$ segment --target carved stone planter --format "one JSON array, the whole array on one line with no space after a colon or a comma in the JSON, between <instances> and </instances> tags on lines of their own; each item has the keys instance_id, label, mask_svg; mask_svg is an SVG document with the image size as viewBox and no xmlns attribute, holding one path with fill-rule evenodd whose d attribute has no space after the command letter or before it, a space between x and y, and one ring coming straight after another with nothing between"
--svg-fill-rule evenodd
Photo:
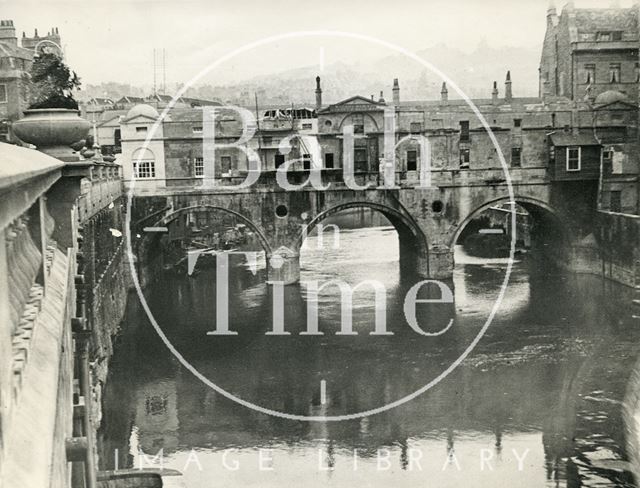
<instances>
[{"instance_id":1,"label":"carved stone planter","mask_svg":"<svg viewBox=\"0 0 640 488\"><path fill-rule=\"evenodd\" d=\"M83 158L69 146L74 143L86 138L91 126L90 122L81 118L78 110L68 109L30 109L25 111L25 117L13 123L12 127L15 135L25 142L36 146L36 148L54 157L68 161L79 160Z\"/></svg>"}]
</instances>

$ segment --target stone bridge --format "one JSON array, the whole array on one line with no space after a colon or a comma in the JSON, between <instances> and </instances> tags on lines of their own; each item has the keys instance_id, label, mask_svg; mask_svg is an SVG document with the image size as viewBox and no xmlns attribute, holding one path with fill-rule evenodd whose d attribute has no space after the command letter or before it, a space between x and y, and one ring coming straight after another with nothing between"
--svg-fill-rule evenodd
<instances>
[{"instance_id":1,"label":"stone bridge","mask_svg":"<svg viewBox=\"0 0 640 488\"><path fill-rule=\"evenodd\" d=\"M96 433L100 417L100 398L112 349L111 339L123 315L127 294L127 268L123 258L122 220L122 180L120 167L114 164L76 158L74 162L66 162L39 151L0 143L0 486L66 487L70 486L96 488L98 479Z\"/></svg>"},{"instance_id":2,"label":"stone bridge","mask_svg":"<svg viewBox=\"0 0 640 488\"><path fill-rule=\"evenodd\" d=\"M270 262L269 279L294 284L299 278L299 252L305 237L326 218L345 209L365 207L381 212L395 227L399 236L401 265L417 270L421 276L432 278L450 278L453 271L453 247L464 226L481 212L494 205L510 201L509 190L502 170L485 171L439 171L434 173L430 188L419 188L405 181L393 189L380 188L378 174L359 174L357 184L362 185L368 182L372 185L366 190L353 190L345 185L338 174L323 175L323 183L332 183L327 190L318 190L308 185L297 191L286 191L277 186L273 174L263 174L257 184L245 189L231 188L228 181L214 188L191 187L133 188L134 200L133 220L148 226L166 226L186 212L201 209L231 213L246 224L258 237ZM537 229L538 245L547 247L547 254L566 250L577 231L581 235L589 232L587 219L571 211L571 198L565 198L548 179L546 168L517 168L510 174L515 201L530 211ZM298 174L297 179L304 181L304 174ZM282 259L272 260L275 255Z\"/></svg>"}]
</instances>

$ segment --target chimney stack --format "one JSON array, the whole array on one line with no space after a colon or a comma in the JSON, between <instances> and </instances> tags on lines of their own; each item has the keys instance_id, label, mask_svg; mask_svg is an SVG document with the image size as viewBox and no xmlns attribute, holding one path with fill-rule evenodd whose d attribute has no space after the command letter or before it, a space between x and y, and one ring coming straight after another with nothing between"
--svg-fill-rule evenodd
<instances>
[{"instance_id":1,"label":"chimney stack","mask_svg":"<svg viewBox=\"0 0 640 488\"><path fill-rule=\"evenodd\" d=\"M444 82L442 83L441 94L441 102L443 103L447 103L448 101L448 91L447 87L446 82Z\"/></svg>"},{"instance_id":2,"label":"chimney stack","mask_svg":"<svg viewBox=\"0 0 640 488\"><path fill-rule=\"evenodd\" d=\"M547 11L547 21L548 25L555 26L558 24L558 18L556 9L553 1L550 1Z\"/></svg>"},{"instance_id":3,"label":"chimney stack","mask_svg":"<svg viewBox=\"0 0 640 488\"><path fill-rule=\"evenodd\" d=\"M505 100L508 104L509 103L511 102L513 97L512 94L512 85L510 71L507 71L505 85Z\"/></svg>"},{"instance_id":4,"label":"chimney stack","mask_svg":"<svg viewBox=\"0 0 640 488\"><path fill-rule=\"evenodd\" d=\"M3 42L8 43L12 45L17 46L17 41L15 29L14 25L12 20L0 20L0 38Z\"/></svg>"},{"instance_id":5,"label":"chimney stack","mask_svg":"<svg viewBox=\"0 0 640 488\"><path fill-rule=\"evenodd\" d=\"M322 106L322 91L320 83L321 79L318 75L316 78L316 87L315 91L316 103L316 110L319 110Z\"/></svg>"},{"instance_id":6,"label":"chimney stack","mask_svg":"<svg viewBox=\"0 0 640 488\"><path fill-rule=\"evenodd\" d=\"M499 94L497 86L497 81L494 81L493 83L492 96L492 100L493 104L497 104L498 102L498 96Z\"/></svg>"},{"instance_id":7,"label":"chimney stack","mask_svg":"<svg viewBox=\"0 0 640 488\"><path fill-rule=\"evenodd\" d=\"M385 100L383 96L383 91L380 91L380 96L378 102L381 103L385 103Z\"/></svg>"},{"instance_id":8,"label":"chimney stack","mask_svg":"<svg viewBox=\"0 0 640 488\"><path fill-rule=\"evenodd\" d=\"M397 107L400 103L400 90L398 80L398 78L394 78L393 83L393 104Z\"/></svg>"}]
</instances>

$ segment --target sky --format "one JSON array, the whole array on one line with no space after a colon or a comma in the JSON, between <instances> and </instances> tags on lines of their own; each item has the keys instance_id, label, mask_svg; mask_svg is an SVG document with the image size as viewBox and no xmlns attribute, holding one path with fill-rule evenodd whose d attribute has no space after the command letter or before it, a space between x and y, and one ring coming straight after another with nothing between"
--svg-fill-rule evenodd
<instances>
[{"instance_id":1,"label":"sky","mask_svg":"<svg viewBox=\"0 0 640 488\"><path fill-rule=\"evenodd\" d=\"M186 83L217 60L243 46L272 36L295 31L344 31L374 37L416 51L442 43L471 53L481 41L496 49L505 46L531 48L540 46L544 35L547 0L205 0L164 1L160 0L82 0L63 1L0 0L0 18L13 19L19 36L25 31L32 36L35 27L42 35L55 25L59 29L67 62L81 77L84 83L98 84L102 81L114 81L149 87L153 82L153 49L157 49L159 66L163 48L166 53L166 84ZM250 49L217 67L193 83L227 84L237 80L303 66L336 62L354 63L383 57L393 52L378 45L353 39L324 36L294 37ZM608 6L608 0L576 0L576 7ZM630 2L620 1L624 7Z\"/></svg>"}]
</instances>

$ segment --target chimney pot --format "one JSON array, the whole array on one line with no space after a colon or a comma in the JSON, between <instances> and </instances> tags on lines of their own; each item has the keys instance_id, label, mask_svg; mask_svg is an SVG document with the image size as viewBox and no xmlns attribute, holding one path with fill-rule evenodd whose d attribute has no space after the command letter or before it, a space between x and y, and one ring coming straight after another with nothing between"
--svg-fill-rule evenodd
<instances>
[{"instance_id":1,"label":"chimney pot","mask_svg":"<svg viewBox=\"0 0 640 488\"><path fill-rule=\"evenodd\" d=\"M315 92L316 102L316 110L319 110L322 106L322 97L321 80L320 76L316 76L316 88Z\"/></svg>"},{"instance_id":2,"label":"chimney pot","mask_svg":"<svg viewBox=\"0 0 640 488\"><path fill-rule=\"evenodd\" d=\"M512 94L512 83L511 78L510 71L507 71L505 85L505 100L509 103L511 102L513 97Z\"/></svg>"},{"instance_id":3,"label":"chimney pot","mask_svg":"<svg viewBox=\"0 0 640 488\"><path fill-rule=\"evenodd\" d=\"M398 78L394 78L393 83L393 91L392 89L393 95L393 102L395 106L399 105L400 101L400 89L398 81Z\"/></svg>"},{"instance_id":4,"label":"chimney pot","mask_svg":"<svg viewBox=\"0 0 640 488\"><path fill-rule=\"evenodd\" d=\"M441 102L448 102L448 89L445 81L442 83L441 94Z\"/></svg>"}]
</instances>

